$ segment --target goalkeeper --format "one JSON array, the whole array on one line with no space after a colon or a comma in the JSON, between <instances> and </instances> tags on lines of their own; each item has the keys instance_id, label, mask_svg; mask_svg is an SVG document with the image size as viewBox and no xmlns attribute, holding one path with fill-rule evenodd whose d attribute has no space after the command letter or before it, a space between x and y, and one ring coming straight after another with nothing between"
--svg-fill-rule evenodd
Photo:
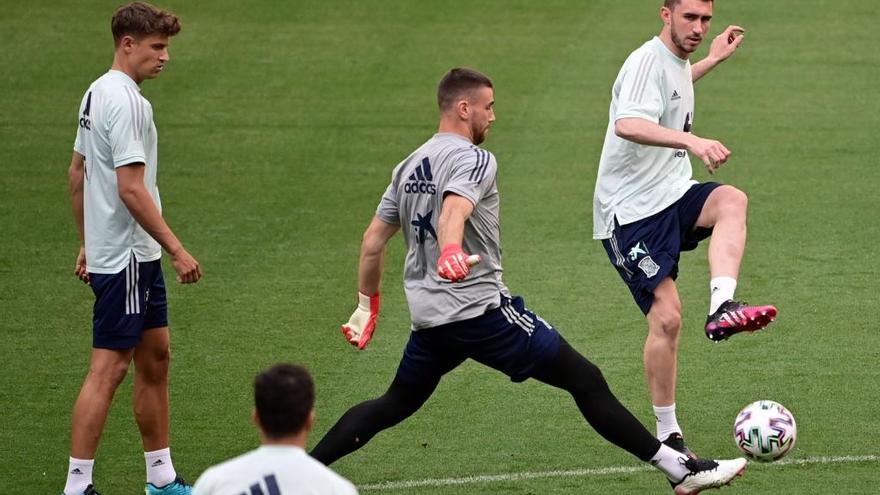
<instances>
[{"instance_id":1,"label":"goalkeeper","mask_svg":"<svg viewBox=\"0 0 880 495\"><path fill-rule=\"evenodd\" d=\"M532 378L569 392L586 420L604 438L664 472L678 495L728 483L745 468L745 459L722 461L691 459L663 444L647 431L613 395L599 369L570 346L547 322L525 307L522 297L512 296L502 281L498 190L496 186L497 162L491 153L477 146L484 140L495 118L493 85L487 76L469 69L453 69L442 78L438 90L440 113L439 131L394 169L391 181L363 238L359 268L359 305L342 331L350 343L363 350L372 338L380 306L378 290L383 269L386 243L401 229L408 249L405 264L404 282L413 328L395 377L385 395L359 404L347 411L310 454L327 465L363 446L377 433L399 423L419 409L437 387L442 376L469 358L502 372L516 383Z\"/></svg>"}]
</instances>

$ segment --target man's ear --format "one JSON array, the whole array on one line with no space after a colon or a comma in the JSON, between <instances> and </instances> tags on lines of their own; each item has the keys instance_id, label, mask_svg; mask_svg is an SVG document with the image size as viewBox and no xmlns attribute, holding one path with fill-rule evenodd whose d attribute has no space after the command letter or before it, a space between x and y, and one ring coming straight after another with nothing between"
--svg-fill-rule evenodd
<instances>
[{"instance_id":1,"label":"man's ear","mask_svg":"<svg viewBox=\"0 0 880 495\"><path fill-rule=\"evenodd\" d=\"M120 46L126 54L131 52L135 43L135 38L129 35L125 35L120 41Z\"/></svg>"},{"instance_id":2,"label":"man's ear","mask_svg":"<svg viewBox=\"0 0 880 495\"><path fill-rule=\"evenodd\" d=\"M251 413L251 422L259 428L261 428L261 426L258 415L257 414L256 407L253 407Z\"/></svg>"},{"instance_id":3,"label":"man's ear","mask_svg":"<svg viewBox=\"0 0 880 495\"><path fill-rule=\"evenodd\" d=\"M305 428L307 432L311 432L313 428L316 416L315 410L313 408L306 419Z\"/></svg>"},{"instance_id":4,"label":"man's ear","mask_svg":"<svg viewBox=\"0 0 880 495\"><path fill-rule=\"evenodd\" d=\"M469 102L467 98L463 98L457 101L456 106L456 111L459 118L464 121L469 120L470 112L470 106Z\"/></svg>"},{"instance_id":5,"label":"man's ear","mask_svg":"<svg viewBox=\"0 0 880 495\"><path fill-rule=\"evenodd\" d=\"M663 21L665 26L666 24L668 27L671 23L672 11L668 8L664 6L662 6L660 10L660 16Z\"/></svg>"}]
</instances>

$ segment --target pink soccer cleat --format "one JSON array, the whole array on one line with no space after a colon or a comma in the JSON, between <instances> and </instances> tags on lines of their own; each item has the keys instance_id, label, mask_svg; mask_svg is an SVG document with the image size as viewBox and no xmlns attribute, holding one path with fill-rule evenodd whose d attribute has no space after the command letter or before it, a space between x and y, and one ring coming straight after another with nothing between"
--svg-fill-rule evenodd
<instances>
[{"instance_id":1,"label":"pink soccer cleat","mask_svg":"<svg viewBox=\"0 0 880 495\"><path fill-rule=\"evenodd\" d=\"M749 306L745 303L729 300L722 304L714 314L708 317L705 329L707 337L714 342L719 342L727 339L731 336L744 331L753 332L764 328L776 319L777 309L773 306Z\"/></svg>"}]
</instances>

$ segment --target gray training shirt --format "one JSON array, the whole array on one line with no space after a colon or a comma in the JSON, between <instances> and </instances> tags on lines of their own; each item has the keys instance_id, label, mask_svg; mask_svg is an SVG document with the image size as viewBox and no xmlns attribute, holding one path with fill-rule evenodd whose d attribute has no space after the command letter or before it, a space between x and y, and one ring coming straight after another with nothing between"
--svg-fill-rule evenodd
<instances>
[{"instance_id":1,"label":"gray training shirt","mask_svg":"<svg viewBox=\"0 0 880 495\"><path fill-rule=\"evenodd\" d=\"M413 330L433 327L478 316L499 306L501 295L510 296L502 280L499 210L499 196L496 184L497 163L494 156L458 134L438 133L394 168L391 184L387 188L377 209L376 216L386 223L400 225L408 249L404 269L404 285L410 311ZM462 248L468 254L479 254L482 258L463 282L451 282L438 276L436 267L442 246L438 245L437 232L443 199L446 193L454 193L470 200L474 205L473 212L465 224Z\"/></svg>"}]
</instances>

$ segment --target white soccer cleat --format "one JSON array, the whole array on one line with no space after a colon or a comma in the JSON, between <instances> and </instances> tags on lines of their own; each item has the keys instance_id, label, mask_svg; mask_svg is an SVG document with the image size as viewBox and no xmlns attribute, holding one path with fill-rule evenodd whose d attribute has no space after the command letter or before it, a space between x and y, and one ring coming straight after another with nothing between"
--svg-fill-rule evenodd
<instances>
[{"instance_id":1,"label":"white soccer cleat","mask_svg":"<svg viewBox=\"0 0 880 495\"><path fill-rule=\"evenodd\" d=\"M683 463L690 472L680 482L672 484L676 495L695 495L706 489L717 488L731 483L734 478L741 475L745 469L747 462L744 458L729 460L688 459Z\"/></svg>"}]
</instances>

